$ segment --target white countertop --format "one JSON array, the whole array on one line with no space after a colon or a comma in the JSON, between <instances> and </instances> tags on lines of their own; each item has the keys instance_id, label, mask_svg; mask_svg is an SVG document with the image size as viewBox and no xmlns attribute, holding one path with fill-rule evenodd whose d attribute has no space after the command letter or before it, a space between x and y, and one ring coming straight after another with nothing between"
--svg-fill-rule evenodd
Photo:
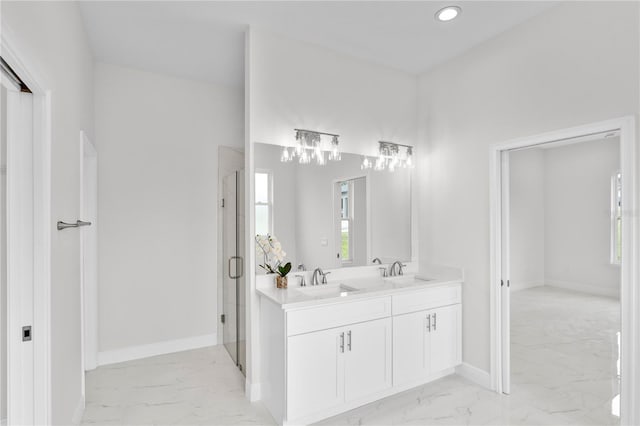
<instances>
[{"instance_id":1,"label":"white countertop","mask_svg":"<svg viewBox=\"0 0 640 426\"><path fill-rule=\"evenodd\" d=\"M302 287L298 286L281 289L274 287L265 287L257 288L258 294L285 309L306 307L339 302L346 302L366 298L396 294L408 291L462 282L463 276L460 270L446 268L436 271L425 276L413 274L386 278L375 276L344 279L332 281L325 285L309 286ZM340 291L337 286L342 285L350 287L353 291Z\"/></svg>"}]
</instances>

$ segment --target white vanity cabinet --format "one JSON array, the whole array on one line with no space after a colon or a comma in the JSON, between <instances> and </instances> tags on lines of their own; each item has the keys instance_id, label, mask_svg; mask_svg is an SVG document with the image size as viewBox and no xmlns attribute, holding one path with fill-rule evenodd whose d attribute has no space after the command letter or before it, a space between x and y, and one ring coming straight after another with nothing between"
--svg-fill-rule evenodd
<instances>
[{"instance_id":1,"label":"white vanity cabinet","mask_svg":"<svg viewBox=\"0 0 640 426\"><path fill-rule=\"evenodd\" d=\"M460 327L460 303L435 309L393 316L393 375L394 385L402 385L422 382L433 374L454 367L459 364L461 355L459 339Z\"/></svg>"},{"instance_id":2,"label":"white vanity cabinet","mask_svg":"<svg viewBox=\"0 0 640 426\"><path fill-rule=\"evenodd\" d=\"M460 363L461 351L461 282L451 282L440 285L418 286L415 290L406 288L385 294L350 297L321 300L317 303L287 304L265 296L260 298L261 350L261 385L262 401L279 424L309 424L422 384L454 372L454 367Z\"/></svg>"},{"instance_id":3,"label":"white vanity cabinet","mask_svg":"<svg viewBox=\"0 0 640 426\"><path fill-rule=\"evenodd\" d=\"M331 408L335 406L367 396L391 387L391 318L385 318L347 326L288 337L287 352L287 418L295 419Z\"/></svg>"},{"instance_id":4,"label":"white vanity cabinet","mask_svg":"<svg viewBox=\"0 0 640 426\"><path fill-rule=\"evenodd\" d=\"M461 285L451 285L393 297L393 376L394 386L403 386L422 383L429 380L433 375L461 364Z\"/></svg>"}]
</instances>

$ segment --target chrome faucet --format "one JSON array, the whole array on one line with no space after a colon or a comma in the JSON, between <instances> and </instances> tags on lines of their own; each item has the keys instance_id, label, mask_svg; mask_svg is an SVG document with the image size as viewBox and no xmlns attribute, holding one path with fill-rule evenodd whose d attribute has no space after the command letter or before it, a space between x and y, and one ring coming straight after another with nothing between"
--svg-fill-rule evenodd
<instances>
[{"instance_id":1,"label":"chrome faucet","mask_svg":"<svg viewBox=\"0 0 640 426\"><path fill-rule=\"evenodd\" d=\"M332 272L323 272L321 268L319 267L314 270L312 277L311 284L312 285L319 285L318 279L318 275L322 277L321 282L323 284L327 284L327 278L326 276Z\"/></svg>"},{"instance_id":2,"label":"chrome faucet","mask_svg":"<svg viewBox=\"0 0 640 426\"><path fill-rule=\"evenodd\" d=\"M373 259L372 262L373 264L377 264L375 263L382 265L382 263L380 259L380 258L377 257Z\"/></svg>"},{"instance_id":3,"label":"chrome faucet","mask_svg":"<svg viewBox=\"0 0 640 426\"><path fill-rule=\"evenodd\" d=\"M406 265L404 263L403 265L401 261L396 261L390 266L389 273L390 276L403 275L403 269ZM396 273L396 270L396 265L398 265L398 269Z\"/></svg>"}]
</instances>

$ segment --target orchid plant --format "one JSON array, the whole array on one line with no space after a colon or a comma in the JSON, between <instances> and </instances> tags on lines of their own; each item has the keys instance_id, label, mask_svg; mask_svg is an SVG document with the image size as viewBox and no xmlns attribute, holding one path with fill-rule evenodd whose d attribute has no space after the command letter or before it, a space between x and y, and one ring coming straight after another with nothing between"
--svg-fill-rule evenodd
<instances>
[{"instance_id":1,"label":"orchid plant","mask_svg":"<svg viewBox=\"0 0 640 426\"><path fill-rule=\"evenodd\" d=\"M280 243L275 236L267 234L268 235L255 235L257 255L263 255L264 259L264 264L258 265L270 274L277 274L284 278L290 271L292 266L290 261L283 265L283 263L286 253L284 252Z\"/></svg>"}]
</instances>

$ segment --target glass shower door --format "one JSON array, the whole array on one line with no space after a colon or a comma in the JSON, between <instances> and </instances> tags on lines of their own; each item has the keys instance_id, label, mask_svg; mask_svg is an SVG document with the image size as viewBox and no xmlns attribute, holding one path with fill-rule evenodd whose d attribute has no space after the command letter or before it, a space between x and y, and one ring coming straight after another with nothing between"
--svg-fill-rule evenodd
<instances>
[{"instance_id":1,"label":"glass shower door","mask_svg":"<svg viewBox=\"0 0 640 426\"><path fill-rule=\"evenodd\" d=\"M223 244L224 267L223 296L223 343L234 362L244 374L244 368L246 356L245 333L245 304L244 247L244 222L245 218L244 211L244 171L237 171L223 178Z\"/></svg>"}]
</instances>

